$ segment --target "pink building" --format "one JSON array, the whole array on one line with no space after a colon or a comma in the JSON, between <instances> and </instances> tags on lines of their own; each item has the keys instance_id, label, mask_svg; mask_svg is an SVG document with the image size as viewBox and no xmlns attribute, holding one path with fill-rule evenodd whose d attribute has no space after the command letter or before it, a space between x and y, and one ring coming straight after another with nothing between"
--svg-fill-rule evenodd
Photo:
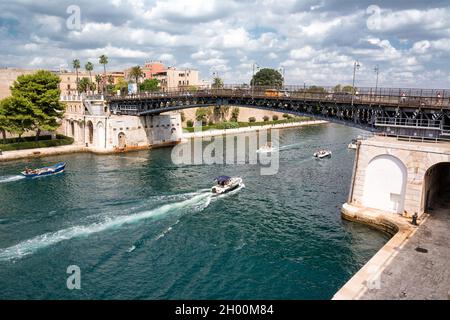
<instances>
[{"instance_id":1,"label":"pink building","mask_svg":"<svg viewBox=\"0 0 450 320\"><path fill-rule=\"evenodd\" d=\"M145 63L143 68L142 69L143 73L144 72L146 80L147 79L151 79L153 78L155 74L165 71L166 68L165 67L163 63L159 61L152 61Z\"/></svg>"}]
</instances>

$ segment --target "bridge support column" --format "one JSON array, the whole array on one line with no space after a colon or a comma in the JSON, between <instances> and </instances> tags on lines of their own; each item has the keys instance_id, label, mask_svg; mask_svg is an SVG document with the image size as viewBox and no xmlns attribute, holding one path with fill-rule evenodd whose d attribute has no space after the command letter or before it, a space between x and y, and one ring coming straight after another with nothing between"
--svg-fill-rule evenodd
<instances>
[{"instance_id":1,"label":"bridge support column","mask_svg":"<svg viewBox=\"0 0 450 320\"><path fill-rule=\"evenodd\" d=\"M434 181L425 183L427 172L430 168L440 163L450 163L450 143L424 143L400 141L394 138L376 136L360 142L357 151L349 198L348 205L365 208L379 210L393 214L398 214L409 218L416 213L420 215L427 211L427 193L430 189L429 183L439 183Z\"/></svg>"}]
</instances>

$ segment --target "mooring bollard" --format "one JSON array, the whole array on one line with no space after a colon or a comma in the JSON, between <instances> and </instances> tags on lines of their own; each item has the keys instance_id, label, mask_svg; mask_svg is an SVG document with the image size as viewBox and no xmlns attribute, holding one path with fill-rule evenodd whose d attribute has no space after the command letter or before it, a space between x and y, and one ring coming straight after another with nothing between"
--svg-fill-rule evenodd
<instances>
[{"instance_id":1,"label":"mooring bollard","mask_svg":"<svg viewBox=\"0 0 450 320\"><path fill-rule=\"evenodd\" d=\"M418 225L417 222L418 215L416 211L412 217L412 224L416 226Z\"/></svg>"}]
</instances>

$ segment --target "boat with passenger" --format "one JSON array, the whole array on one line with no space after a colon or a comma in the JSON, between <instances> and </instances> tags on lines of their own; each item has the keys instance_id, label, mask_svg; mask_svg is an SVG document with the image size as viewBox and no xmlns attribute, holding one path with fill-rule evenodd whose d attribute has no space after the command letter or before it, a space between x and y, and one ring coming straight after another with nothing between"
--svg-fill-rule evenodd
<instances>
[{"instance_id":1,"label":"boat with passenger","mask_svg":"<svg viewBox=\"0 0 450 320\"><path fill-rule=\"evenodd\" d=\"M320 150L316 152L312 155L315 157L319 159L328 158L326 157L331 157L332 153L330 150Z\"/></svg>"},{"instance_id":2,"label":"boat with passenger","mask_svg":"<svg viewBox=\"0 0 450 320\"><path fill-rule=\"evenodd\" d=\"M64 172L66 166L66 162L62 162L56 164L52 166L44 167L35 169L31 169L27 167L25 169L21 174L26 177L28 178L32 178L51 175L60 173Z\"/></svg>"},{"instance_id":3,"label":"boat with passenger","mask_svg":"<svg viewBox=\"0 0 450 320\"><path fill-rule=\"evenodd\" d=\"M357 149L357 139L352 139L352 140L348 145L348 149Z\"/></svg>"},{"instance_id":4,"label":"boat with passenger","mask_svg":"<svg viewBox=\"0 0 450 320\"><path fill-rule=\"evenodd\" d=\"M257 151L257 153L270 153L275 151L275 150L270 142L265 145L261 146Z\"/></svg>"},{"instance_id":5,"label":"boat with passenger","mask_svg":"<svg viewBox=\"0 0 450 320\"><path fill-rule=\"evenodd\" d=\"M236 189L240 186L242 185L242 178L238 177L220 176L215 179L216 185L213 186L211 190L213 194L223 194L231 191Z\"/></svg>"}]
</instances>

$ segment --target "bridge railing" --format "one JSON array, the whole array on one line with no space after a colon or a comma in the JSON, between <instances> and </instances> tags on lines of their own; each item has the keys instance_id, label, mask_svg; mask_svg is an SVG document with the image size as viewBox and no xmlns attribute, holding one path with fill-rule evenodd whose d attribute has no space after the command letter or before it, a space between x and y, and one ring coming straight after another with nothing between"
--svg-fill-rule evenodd
<instances>
[{"instance_id":1,"label":"bridge railing","mask_svg":"<svg viewBox=\"0 0 450 320\"><path fill-rule=\"evenodd\" d=\"M325 87L285 86L276 88L268 86L225 85L218 88L205 86L174 88L162 91L152 92L143 92L136 94L121 96L111 96L107 98L110 100L122 100L170 98L207 97L212 96L238 98L261 98L282 100L283 99L313 101L331 101L343 103L356 103L407 106L417 107L426 106L432 106L440 108L450 108L450 90L438 89L391 88L355 88L354 92L342 90L336 91L334 87Z\"/></svg>"},{"instance_id":2,"label":"bridge railing","mask_svg":"<svg viewBox=\"0 0 450 320\"><path fill-rule=\"evenodd\" d=\"M375 126L392 126L421 128L433 129L442 130L442 124L441 120L423 119L398 118L393 117L377 117L375 120Z\"/></svg>"}]
</instances>

